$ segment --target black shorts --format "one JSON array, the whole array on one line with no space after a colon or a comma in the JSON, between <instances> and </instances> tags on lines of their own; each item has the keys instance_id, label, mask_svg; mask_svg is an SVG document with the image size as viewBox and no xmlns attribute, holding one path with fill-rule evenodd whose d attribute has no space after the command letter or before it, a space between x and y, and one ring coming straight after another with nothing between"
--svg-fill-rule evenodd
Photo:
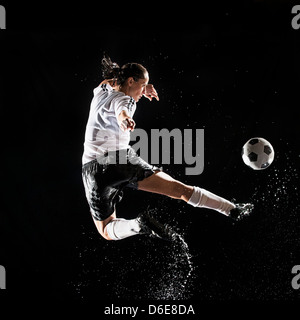
<instances>
[{"instance_id":1,"label":"black shorts","mask_svg":"<svg viewBox=\"0 0 300 320\"><path fill-rule=\"evenodd\" d=\"M100 221L104 220L110 216L115 210L116 204L122 200L124 187L131 187L137 189L137 182L142 180L148 177L154 173L162 170L159 168L151 165L139 157L133 149L129 147L129 149L106 153L102 158L96 159L83 165L82 170L82 175L87 199L93 219Z\"/></svg>"}]
</instances>

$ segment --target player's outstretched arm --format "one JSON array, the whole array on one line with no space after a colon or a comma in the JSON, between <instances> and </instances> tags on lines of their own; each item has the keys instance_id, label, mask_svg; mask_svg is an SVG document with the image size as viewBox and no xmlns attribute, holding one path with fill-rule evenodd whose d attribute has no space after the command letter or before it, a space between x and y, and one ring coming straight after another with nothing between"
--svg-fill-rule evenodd
<instances>
[{"instance_id":1,"label":"player's outstretched arm","mask_svg":"<svg viewBox=\"0 0 300 320\"><path fill-rule=\"evenodd\" d=\"M135 127L135 122L125 110L122 110L119 115L117 121L118 119L118 123L122 131L128 131L126 130L133 131Z\"/></svg>"}]
</instances>

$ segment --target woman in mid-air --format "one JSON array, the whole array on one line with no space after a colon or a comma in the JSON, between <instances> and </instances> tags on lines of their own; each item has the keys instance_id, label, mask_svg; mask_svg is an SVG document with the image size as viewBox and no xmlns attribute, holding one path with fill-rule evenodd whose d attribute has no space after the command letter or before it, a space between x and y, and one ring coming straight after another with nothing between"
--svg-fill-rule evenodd
<instances>
[{"instance_id":1,"label":"woman in mid-air","mask_svg":"<svg viewBox=\"0 0 300 320\"><path fill-rule=\"evenodd\" d=\"M124 187L131 187L136 189L163 195L176 199L180 199L195 207L210 208L234 219L239 220L250 213L253 208L252 204L235 204L202 188L185 184L173 178L159 169L140 158L130 146L130 131L134 131L135 123L133 116L136 110L136 104L144 96L150 100L154 98L159 101L158 95L153 85L149 83L149 75L147 69L138 63L128 63L120 67L106 56L102 60L102 71L104 79L96 89L95 87L86 129L84 146L82 175L87 199L94 222L100 235L108 240L117 240L140 234L154 235L161 238L172 240L174 235L170 228L161 224L152 217L146 211L134 219L127 220L122 218L117 218L116 211L116 204L121 201Z\"/></svg>"}]
</instances>

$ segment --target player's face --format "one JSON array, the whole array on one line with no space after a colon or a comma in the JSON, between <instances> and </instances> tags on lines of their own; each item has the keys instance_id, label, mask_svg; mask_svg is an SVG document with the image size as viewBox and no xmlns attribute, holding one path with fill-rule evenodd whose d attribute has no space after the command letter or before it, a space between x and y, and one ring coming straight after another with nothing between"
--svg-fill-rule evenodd
<instances>
[{"instance_id":1,"label":"player's face","mask_svg":"<svg viewBox=\"0 0 300 320\"><path fill-rule=\"evenodd\" d=\"M146 85L148 84L149 80L148 73L146 76L145 74L145 79L140 79L137 81L133 81L135 80L130 81L129 94L136 102L138 102L145 92Z\"/></svg>"}]
</instances>

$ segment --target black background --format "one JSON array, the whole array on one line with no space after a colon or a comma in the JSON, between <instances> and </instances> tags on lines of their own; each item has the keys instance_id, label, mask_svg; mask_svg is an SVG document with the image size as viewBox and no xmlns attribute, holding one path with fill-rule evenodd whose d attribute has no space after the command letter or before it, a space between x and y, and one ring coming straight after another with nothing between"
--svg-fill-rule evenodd
<instances>
[{"instance_id":1,"label":"black background","mask_svg":"<svg viewBox=\"0 0 300 320\"><path fill-rule=\"evenodd\" d=\"M121 270L128 279L126 295L113 297L113 274L118 272L133 247L136 260L145 250L143 241L132 238L110 245L97 235L89 214L81 179L81 162L84 134L93 89L101 82L100 61L104 50L120 65L130 61L142 63L149 71L150 79L159 93L160 101L140 100L135 116L136 126L150 132L151 128L205 129L205 168L201 176L185 176L184 166L164 164L164 170L185 183L201 186L224 197L253 202L257 208L248 221L234 225L222 216L208 210L199 211L182 203L156 195L128 191L119 207L120 217L133 217L148 206L156 211L161 220L174 225L185 234L195 268L188 300L197 305L214 302L294 302L299 300L300 292L291 288L292 266L300 264L299 249L299 81L300 31L291 28L291 2L241 1L238 5L233 3L211 5L174 3L169 8L153 3L125 4L73 5L63 9L59 4L19 5L5 4L7 15L7 30L1 30L1 70L0 81L2 167L1 247L0 264L7 268L7 298L71 301L119 301L121 297L135 305L138 296L147 301L142 288L138 289L135 279L146 273L140 270ZM257 136L264 137L272 143L276 153L273 166L257 173L245 166L240 156L241 148L248 139ZM89 251L84 261L91 269L99 262L93 256L94 249L98 260L114 250L123 256L119 259L112 253L113 271L104 270L107 266L85 274L88 285L79 293L75 290L79 275L83 282L81 253ZM92 283L100 273L109 273L105 289ZM157 268L141 258L142 268ZM157 249L166 250L165 245L157 241Z\"/></svg>"}]
</instances>

